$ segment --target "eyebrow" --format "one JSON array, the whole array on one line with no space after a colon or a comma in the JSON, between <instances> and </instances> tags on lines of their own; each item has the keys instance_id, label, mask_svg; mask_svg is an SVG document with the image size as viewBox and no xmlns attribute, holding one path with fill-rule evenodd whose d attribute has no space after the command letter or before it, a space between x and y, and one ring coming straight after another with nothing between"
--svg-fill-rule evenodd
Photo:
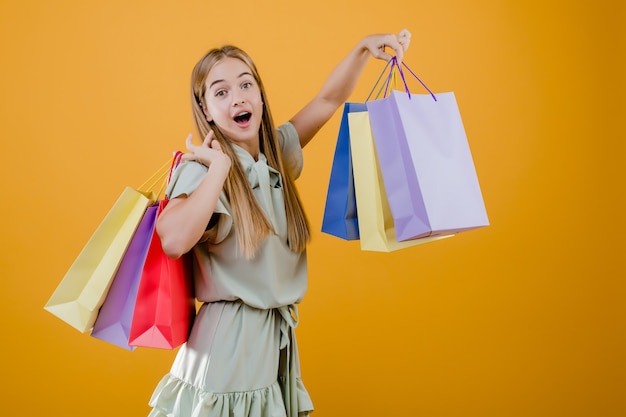
<instances>
[{"instance_id":1,"label":"eyebrow","mask_svg":"<svg viewBox=\"0 0 626 417\"><path fill-rule=\"evenodd\" d=\"M223 79L219 79L214 81L209 85L209 89L213 87L212 86L221 82L225 82L225 80ZM240 78L246 75L252 76L253 75L249 72L243 72L236 78Z\"/></svg>"}]
</instances>

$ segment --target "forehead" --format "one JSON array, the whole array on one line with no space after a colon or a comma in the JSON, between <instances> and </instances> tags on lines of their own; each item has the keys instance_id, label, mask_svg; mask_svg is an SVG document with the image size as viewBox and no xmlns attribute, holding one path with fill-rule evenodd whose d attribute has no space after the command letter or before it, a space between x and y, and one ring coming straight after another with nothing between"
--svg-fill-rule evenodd
<instances>
[{"instance_id":1,"label":"forehead","mask_svg":"<svg viewBox=\"0 0 626 417\"><path fill-rule=\"evenodd\" d=\"M252 76L252 71L247 64L237 58L227 57L214 64L208 74L206 82L207 87L208 87L217 82L234 82L247 74Z\"/></svg>"}]
</instances>

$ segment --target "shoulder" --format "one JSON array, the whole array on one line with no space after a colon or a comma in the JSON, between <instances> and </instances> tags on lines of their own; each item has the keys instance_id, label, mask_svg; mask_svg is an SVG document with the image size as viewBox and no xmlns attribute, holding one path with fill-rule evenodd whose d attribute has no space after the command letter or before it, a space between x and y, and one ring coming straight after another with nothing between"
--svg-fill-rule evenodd
<instances>
[{"instance_id":1,"label":"shoulder","mask_svg":"<svg viewBox=\"0 0 626 417\"><path fill-rule=\"evenodd\" d=\"M297 131L294 125L290 122L286 122L277 127L278 138L281 145L281 149L285 147L286 142L299 142L299 136Z\"/></svg>"},{"instance_id":2,"label":"shoulder","mask_svg":"<svg viewBox=\"0 0 626 417\"><path fill-rule=\"evenodd\" d=\"M206 166L200 163L193 161L188 161L180 164L174 171L170 179L165 194L170 198L174 198L181 195L189 195L198 187L208 170Z\"/></svg>"},{"instance_id":3,"label":"shoulder","mask_svg":"<svg viewBox=\"0 0 626 417\"><path fill-rule=\"evenodd\" d=\"M293 179L298 178L303 168L303 156L298 133L294 126L291 122L285 122L277 128L277 132L284 163L286 168Z\"/></svg>"}]
</instances>

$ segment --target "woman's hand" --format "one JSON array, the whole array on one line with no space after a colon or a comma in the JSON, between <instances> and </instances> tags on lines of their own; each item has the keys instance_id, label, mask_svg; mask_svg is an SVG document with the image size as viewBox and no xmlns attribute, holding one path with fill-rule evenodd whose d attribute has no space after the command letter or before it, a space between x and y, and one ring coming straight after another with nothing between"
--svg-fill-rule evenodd
<instances>
[{"instance_id":1,"label":"woman's hand","mask_svg":"<svg viewBox=\"0 0 626 417\"><path fill-rule=\"evenodd\" d=\"M206 136L201 146L193 145L192 134L190 134L186 139L186 146L189 152L184 154L181 159L185 161L196 161L203 164L208 167L215 164L222 166L229 169L231 165L231 160L223 151L219 142L215 138L213 131L211 130Z\"/></svg>"},{"instance_id":2,"label":"woman's hand","mask_svg":"<svg viewBox=\"0 0 626 417\"><path fill-rule=\"evenodd\" d=\"M403 29L398 35L390 34L379 34L367 36L362 42L362 46L370 52L372 56L378 59L389 61L393 56L386 52L387 47L391 48L400 63L403 59L404 53L408 48L410 43L411 34L407 29Z\"/></svg>"},{"instance_id":3,"label":"woman's hand","mask_svg":"<svg viewBox=\"0 0 626 417\"><path fill-rule=\"evenodd\" d=\"M180 158L185 161L196 161L208 167L208 171L203 180L193 193L171 199L157 220L156 227L165 253L172 258L177 258L191 249L201 238L204 233L214 211L231 167L231 160L223 151L218 141L214 139L214 134L211 130L200 146L193 145L191 133L186 140L186 144L189 151Z\"/></svg>"}]
</instances>

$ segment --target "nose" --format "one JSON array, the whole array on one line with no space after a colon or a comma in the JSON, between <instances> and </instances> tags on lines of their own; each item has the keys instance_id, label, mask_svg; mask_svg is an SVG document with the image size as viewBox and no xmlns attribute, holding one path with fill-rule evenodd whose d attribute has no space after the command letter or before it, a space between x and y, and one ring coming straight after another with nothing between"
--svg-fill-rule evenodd
<instances>
[{"instance_id":1,"label":"nose","mask_svg":"<svg viewBox=\"0 0 626 417\"><path fill-rule=\"evenodd\" d=\"M245 100L242 95L233 94L233 106L237 106L245 103Z\"/></svg>"}]
</instances>

